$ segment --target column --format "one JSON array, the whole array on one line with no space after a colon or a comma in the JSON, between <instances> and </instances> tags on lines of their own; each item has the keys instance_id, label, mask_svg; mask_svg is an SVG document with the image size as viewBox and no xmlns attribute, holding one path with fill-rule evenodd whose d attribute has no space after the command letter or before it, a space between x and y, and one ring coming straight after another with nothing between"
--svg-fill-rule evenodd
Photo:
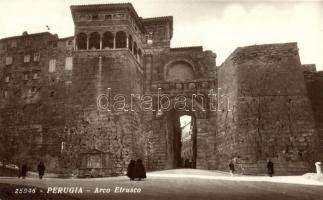
<instances>
[{"instance_id":1,"label":"column","mask_svg":"<svg viewBox=\"0 0 323 200\"><path fill-rule=\"evenodd\" d=\"M129 49L129 38L127 34L126 41L126 48Z\"/></svg>"},{"instance_id":2,"label":"column","mask_svg":"<svg viewBox=\"0 0 323 200\"><path fill-rule=\"evenodd\" d=\"M86 48L88 51L89 47L89 37L87 37L87 48Z\"/></svg>"},{"instance_id":3,"label":"column","mask_svg":"<svg viewBox=\"0 0 323 200\"><path fill-rule=\"evenodd\" d=\"M78 47L77 46L75 37L74 36L73 43L73 48L76 50L78 50Z\"/></svg>"},{"instance_id":4,"label":"column","mask_svg":"<svg viewBox=\"0 0 323 200\"><path fill-rule=\"evenodd\" d=\"M100 37L100 51L102 48L102 37Z\"/></svg>"},{"instance_id":5,"label":"column","mask_svg":"<svg viewBox=\"0 0 323 200\"><path fill-rule=\"evenodd\" d=\"M116 35L114 33L113 38L114 36L113 41L113 49L117 48L116 47Z\"/></svg>"}]
</instances>

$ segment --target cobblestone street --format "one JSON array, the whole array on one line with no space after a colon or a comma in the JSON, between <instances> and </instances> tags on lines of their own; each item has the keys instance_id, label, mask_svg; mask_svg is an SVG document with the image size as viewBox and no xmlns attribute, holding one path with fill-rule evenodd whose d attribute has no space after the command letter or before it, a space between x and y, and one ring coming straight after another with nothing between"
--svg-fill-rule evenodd
<instances>
[{"instance_id":1,"label":"cobblestone street","mask_svg":"<svg viewBox=\"0 0 323 200\"><path fill-rule=\"evenodd\" d=\"M279 176L271 178L264 176L242 176L236 175L232 177L226 173L213 171L196 170L186 169L180 169L178 170L170 170L148 173L148 180L140 181L130 181L125 177L100 178L86 179L69 179L47 178L40 180L33 178L28 178L24 180L15 178L0 178L0 183L19 185L20 186L13 186L15 190L21 188L21 185L32 187L42 188L43 193L51 193L59 191L53 187L68 187L73 188L70 190L78 191L81 187L83 193L79 194L68 195L82 199L113 199L124 200L133 199L137 200L176 199L195 200L208 199L243 200L251 200L258 199L264 200L268 199L283 200L318 200L323 199L323 183L303 178L300 176ZM122 192L123 188L141 189L141 193L130 193ZM52 194L59 199L63 194ZM1 200L8 200L2 194L0 194ZM95 193L96 190L101 192L110 191L109 193ZM22 194L15 194L17 198ZM15 199L13 195L10 199Z\"/></svg>"}]
</instances>

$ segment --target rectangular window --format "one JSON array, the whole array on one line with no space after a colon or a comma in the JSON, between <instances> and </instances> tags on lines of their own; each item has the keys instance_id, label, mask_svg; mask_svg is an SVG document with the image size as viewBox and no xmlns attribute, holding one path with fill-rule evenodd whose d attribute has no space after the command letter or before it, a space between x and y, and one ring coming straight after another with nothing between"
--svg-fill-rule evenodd
<instances>
[{"instance_id":1,"label":"rectangular window","mask_svg":"<svg viewBox=\"0 0 323 200\"><path fill-rule=\"evenodd\" d=\"M38 52L36 53L34 53L33 61L35 62L39 62L40 60L40 53Z\"/></svg>"},{"instance_id":2,"label":"rectangular window","mask_svg":"<svg viewBox=\"0 0 323 200\"><path fill-rule=\"evenodd\" d=\"M38 73L37 72L33 74L33 79L38 79L39 77Z\"/></svg>"},{"instance_id":3,"label":"rectangular window","mask_svg":"<svg viewBox=\"0 0 323 200\"><path fill-rule=\"evenodd\" d=\"M3 92L3 97L6 98L8 97L8 92L9 91L5 90Z\"/></svg>"},{"instance_id":4,"label":"rectangular window","mask_svg":"<svg viewBox=\"0 0 323 200\"><path fill-rule=\"evenodd\" d=\"M28 54L26 55L24 55L24 63L29 63L30 61L30 55Z\"/></svg>"},{"instance_id":5,"label":"rectangular window","mask_svg":"<svg viewBox=\"0 0 323 200\"><path fill-rule=\"evenodd\" d=\"M12 56L7 56L6 59L6 65L11 65L13 63L13 59Z\"/></svg>"},{"instance_id":6,"label":"rectangular window","mask_svg":"<svg viewBox=\"0 0 323 200\"><path fill-rule=\"evenodd\" d=\"M96 14L95 14L93 15L92 16L92 20L98 20L99 18L100 17Z\"/></svg>"},{"instance_id":7,"label":"rectangular window","mask_svg":"<svg viewBox=\"0 0 323 200\"><path fill-rule=\"evenodd\" d=\"M31 41L28 39L26 39L25 42L25 46L27 47L31 46Z\"/></svg>"},{"instance_id":8,"label":"rectangular window","mask_svg":"<svg viewBox=\"0 0 323 200\"><path fill-rule=\"evenodd\" d=\"M56 68L56 59L51 59L49 62L49 72L55 72Z\"/></svg>"},{"instance_id":9,"label":"rectangular window","mask_svg":"<svg viewBox=\"0 0 323 200\"><path fill-rule=\"evenodd\" d=\"M73 66L73 57L66 57L65 64L65 70L72 70Z\"/></svg>"},{"instance_id":10,"label":"rectangular window","mask_svg":"<svg viewBox=\"0 0 323 200\"><path fill-rule=\"evenodd\" d=\"M80 15L79 17L79 21L84 21L88 18L84 15Z\"/></svg>"},{"instance_id":11,"label":"rectangular window","mask_svg":"<svg viewBox=\"0 0 323 200\"><path fill-rule=\"evenodd\" d=\"M105 14L105 20L111 20L112 19L112 15L111 14L107 14L106 16Z\"/></svg>"},{"instance_id":12,"label":"rectangular window","mask_svg":"<svg viewBox=\"0 0 323 200\"><path fill-rule=\"evenodd\" d=\"M23 78L23 80L27 81L28 79L28 74L26 73L24 73Z\"/></svg>"},{"instance_id":13,"label":"rectangular window","mask_svg":"<svg viewBox=\"0 0 323 200\"><path fill-rule=\"evenodd\" d=\"M16 48L17 46L17 42L15 41L11 41L11 48Z\"/></svg>"},{"instance_id":14,"label":"rectangular window","mask_svg":"<svg viewBox=\"0 0 323 200\"><path fill-rule=\"evenodd\" d=\"M8 83L10 80L10 76L7 75L5 78L5 82Z\"/></svg>"}]
</instances>

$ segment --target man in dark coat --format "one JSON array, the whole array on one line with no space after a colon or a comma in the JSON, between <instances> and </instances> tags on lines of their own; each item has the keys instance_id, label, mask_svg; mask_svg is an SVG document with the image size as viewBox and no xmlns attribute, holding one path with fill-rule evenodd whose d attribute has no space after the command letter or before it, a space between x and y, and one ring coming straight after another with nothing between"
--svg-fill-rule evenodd
<instances>
[{"instance_id":1,"label":"man in dark coat","mask_svg":"<svg viewBox=\"0 0 323 200\"><path fill-rule=\"evenodd\" d=\"M268 158L267 165L267 171L269 176L272 177L274 173L274 163L269 159Z\"/></svg>"},{"instance_id":2,"label":"man in dark coat","mask_svg":"<svg viewBox=\"0 0 323 200\"><path fill-rule=\"evenodd\" d=\"M231 176L233 176L234 171L235 171L234 165L232 159L229 164L229 167Z\"/></svg>"},{"instance_id":3,"label":"man in dark coat","mask_svg":"<svg viewBox=\"0 0 323 200\"><path fill-rule=\"evenodd\" d=\"M43 162L42 161L38 164L37 168L39 173L39 179L43 179L42 178L44 175L45 170L45 166Z\"/></svg>"},{"instance_id":4,"label":"man in dark coat","mask_svg":"<svg viewBox=\"0 0 323 200\"><path fill-rule=\"evenodd\" d=\"M28 171L28 169L26 162L25 165L24 163L21 169L21 175L23 179L25 179Z\"/></svg>"},{"instance_id":5,"label":"man in dark coat","mask_svg":"<svg viewBox=\"0 0 323 200\"><path fill-rule=\"evenodd\" d=\"M126 174L130 179L131 181L134 180L134 176L135 170L136 161L135 160L131 160L127 168L127 174Z\"/></svg>"},{"instance_id":6,"label":"man in dark coat","mask_svg":"<svg viewBox=\"0 0 323 200\"><path fill-rule=\"evenodd\" d=\"M134 178L138 178L139 181L144 178L146 178L146 171L141 159L138 159L135 165L135 169Z\"/></svg>"}]
</instances>

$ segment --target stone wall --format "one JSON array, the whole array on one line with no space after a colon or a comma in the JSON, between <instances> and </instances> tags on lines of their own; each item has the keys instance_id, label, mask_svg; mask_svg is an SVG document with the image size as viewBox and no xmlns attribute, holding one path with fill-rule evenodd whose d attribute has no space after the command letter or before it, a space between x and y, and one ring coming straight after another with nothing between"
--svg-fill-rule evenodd
<instances>
[{"instance_id":1,"label":"stone wall","mask_svg":"<svg viewBox=\"0 0 323 200\"><path fill-rule=\"evenodd\" d=\"M279 174L303 173L311 170L317 154L317 137L311 105L306 90L296 43L286 43L288 44L265 45L261 45L239 48L228 58L220 69L219 76L224 78L219 78L219 85L224 87L224 94L229 97L233 107L233 111L225 111L219 115L219 122L222 127L217 134L217 141L218 157L220 164L219 169L226 169L229 159L235 158L238 170L245 173L266 173L266 159L270 159L275 163L276 173ZM232 80L228 79L232 76Z\"/></svg>"},{"instance_id":2,"label":"stone wall","mask_svg":"<svg viewBox=\"0 0 323 200\"><path fill-rule=\"evenodd\" d=\"M103 175L123 174L130 159L144 158L140 143L141 135L141 115L136 108L138 104L133 105L135 112L130 112L130 95L131 93L138 94L142 92L140 67L133 55L127 50L118 50L111 52L96 52L92 51L76 52L74 56L73 84L71 91L72 97L68 117L63 136L64 147L60 161L63 168L67 170L78 169L81 163L79 157L81 153L89 152L94 149L111 154L108 167L111 169L108 174ZM97 99L99 95L108 94L108 88L111 88L111 93L112 99L116 94L125 95L126 99L125 104L125 108L129 110L128 112L124 111L117 112L110 107L112 111L102 110L97 107Z\"/></svg>"},{"instance_id":3,"label":"stone wall","mask_svg":"<svg viewBox=\"0 0 323 200\"><path fill-rule=\"evenodd\" d=\"M319 156L318 160L322 161L323 159L323 103L322 105L323 99L323 74L321 71L317 72L314 71L310 72L304 72L304 76L306 83L308 95L310 99L313 110L314 117L317 131L318 131L320 141L320 145Z\"/></svg>"}]
</instances>

